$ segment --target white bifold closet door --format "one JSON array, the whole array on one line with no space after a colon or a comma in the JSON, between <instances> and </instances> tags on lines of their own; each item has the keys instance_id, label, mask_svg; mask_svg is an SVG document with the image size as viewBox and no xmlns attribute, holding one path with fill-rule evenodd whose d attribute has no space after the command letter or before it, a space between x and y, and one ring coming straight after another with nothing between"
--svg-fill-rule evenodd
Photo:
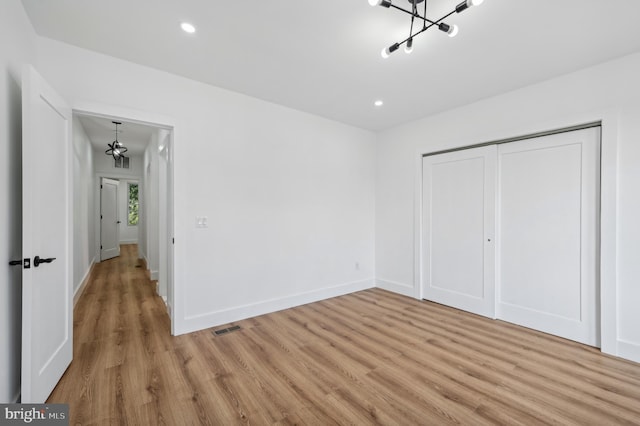
<instances>
[{"instance_id":1,"label":"white bifold closet door","mask_svg":"<svg viewBox=\"0 0 640 426\"><path fill-rule=\"evenodd\" d=\"M494 255L495 249L493 238L495 223L495 196L496 146L488 146L423 157L423 189L422 284L423 298L485 316L494 317L495 307L494 277L495 269Z\"/></svg>"},{"instance_id":2,"label":"white bifold closet door","mask_svg":"<svg viewBox=\"0 0 640 426\"><path fill-rule=\"evenodd\" d=\"M598 301L599 169L600 127L558 134L500 145L498 149L498 197L497 282L497 318L594 346L599 346Z\"/></svg>"}]
</instances>

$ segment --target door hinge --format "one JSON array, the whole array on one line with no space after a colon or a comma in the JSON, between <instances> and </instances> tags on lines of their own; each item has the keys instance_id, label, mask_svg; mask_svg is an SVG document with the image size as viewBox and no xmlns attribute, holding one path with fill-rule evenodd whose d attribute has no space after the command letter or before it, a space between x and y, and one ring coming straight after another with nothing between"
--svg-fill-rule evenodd
<instances>
[{"instance_id":1,"label":"door hinge","mask_svg":"<svg viewBox=\"0 0 640 426\"><path fill-rule=\"evenodd\" d=\"M175 244L175 238L172 238L172 244Z\"/></svg>"},{"instance_id":2,"label":"door hinge","mask_svg":"<svg viewBox=\"0 0 640 426\"><path fill-rule=\"evenodd\" d=\"M103 187L102 183L100 186L100 189L104 188Z\"/></svg>"},{"instance_id":3,"label":"door hinge","mask_svg":"<svg viewBox=\"0 0 640 426\"><path fill-rule=\"evenodd\" d=\"M101 214L100 217L101 221L103 218L103 216Z\"/></svg>"},{"instance_id":4,"label":"door hinge","mask_svg":"<svg viewBox=\"0 0 640 426\"><path fill-rule=\"evenodd\" d=\"M102 244L100 247L101 251L103 248Z\"/></svg>"}]
</instances>

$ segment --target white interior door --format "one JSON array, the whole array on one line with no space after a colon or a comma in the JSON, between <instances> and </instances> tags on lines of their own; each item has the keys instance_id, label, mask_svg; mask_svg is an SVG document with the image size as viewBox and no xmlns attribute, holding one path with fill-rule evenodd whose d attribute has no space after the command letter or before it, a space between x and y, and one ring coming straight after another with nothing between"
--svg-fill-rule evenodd
<instances>
[{"instance_id":1,"label":"white interior door","mask_svg":"<svg viewBox=\"0 0 640 426\"><path fill-rule=\"evenodd\" d=\"M120 252L119 236L120 222L118 218L118 195L119 181L106 178L102 178L100 191L101 209L100 234L101 238L101 261L107 260L119 256Z\"/></svg>"},{"instance_id":2,"label":"white interior door","mask_svg":"<svg viewBox=\"0 0 640 426\"><path fill-rule=\"evenodd\" d=\"M41 403L45 401L72 360L72 216L71 187L71 110L65 103L32 67L26 67L23 76L22 90L23 128L23 258L31 261L23 269L21 402L26 403Z\"/></svg>"},{"instance_id":3,"label":"white interior door","mask_svg":"<svg viewBox=\"0 0 640 426\"><path fill-rule=\"evenodd\" d=\"M495 226L495 174L496 146L478 148L424 157L423 162L423 199L422 282L423 298L489 317L494 317L495 307L495 248L493 237Z\"/></svg>"},{"instance_id":4,"label":"white interior door","mask_svg":"<svg viewBox=\"0 0 640 426\"><path fill-rule=\"evenodd\" d=\"M597 322L597 279L598 257L597 248L599 197L599 128L591 128L500 145L498 149L499 184L498 189L498 293L497 316L504 320L595 346L599 346L599 328Z\"/></svg>"}]
</instances>

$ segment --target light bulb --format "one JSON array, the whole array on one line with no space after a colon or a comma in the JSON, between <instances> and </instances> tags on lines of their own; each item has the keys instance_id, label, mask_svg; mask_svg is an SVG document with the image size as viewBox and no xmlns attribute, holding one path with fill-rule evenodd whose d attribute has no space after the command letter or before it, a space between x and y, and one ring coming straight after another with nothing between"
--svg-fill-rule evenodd
<instances>
[{"instance_id":1,"label":"light bulb","mask_svg":"<svg viewBox=\"0 0 640 426\"><path fill-rule=\"evenodd\" d=\"M408 54L412 53L413 49L413 40L411 37L407 42L404 49L407 54Z\"/></svg>"},{"instance_id":2,"label":"light bulb","mask_svg":"<svg viewBox=\"0 0 640 426\"><path fill-rule=\"evenodd\" d=\"M372 6L376 6L380 4L381 2L381 0L368 0L369 5Z\"/></svg>"},{"instance_id":3,"label":"light bulb","mask_svg":"<svg viewBox=\"0 0 640 426\"><path fill-rule=\"evenodd\" d=\"M458 34L459 30L458 26L454 24L455 25L452 25L447 33L449 37L454 37Z\"/></svg>"},{"instance_id":4,"label":"light bulb","mask_svg":"<svg viewBox=\"0 0 640 426\"><path fill-rule=\"evenodd\" d=\"M375 106L378 107L382 106L383 105L383 101L381 100L376 100L374 103Z\"/></svg>"},{"instance_id":5,"label":"light bulb","mask_svg":"<svg viewBox=\"0 0 640 426\"><path fill-rule=\"evenodd\" d=\"M484 0L468 0L469 6L478 6L483 3Z\"/></svg>"},{"instance_id":6,"label":"light bulb","mask_svg":"<svg viewBox=\"0 0 640 426\"><path fill-rule=\"evenodd\" d=\"M394 43L394 44L385 49L382 50L381 54L384 59L388 58L390 54L394 52L399 48L399 44L398 43Z\"/></svg>"}]
</instances>

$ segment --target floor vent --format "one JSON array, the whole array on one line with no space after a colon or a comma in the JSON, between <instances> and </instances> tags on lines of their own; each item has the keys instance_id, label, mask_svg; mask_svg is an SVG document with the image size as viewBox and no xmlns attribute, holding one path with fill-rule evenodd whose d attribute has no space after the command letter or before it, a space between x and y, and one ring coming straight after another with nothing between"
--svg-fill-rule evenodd
<instances>
[{"instance_id":1,"label":"floor vent","mask_svg":"<svg viewBox=\"0 0 640 426\"><path fill-rule=\"evenodd\" d=\"M216 330L213 331L214 335L221 335L238 330L241 328L239 325L235 325L237 326L234 326L222 329Z\"/></svg>"}]
</instances>

